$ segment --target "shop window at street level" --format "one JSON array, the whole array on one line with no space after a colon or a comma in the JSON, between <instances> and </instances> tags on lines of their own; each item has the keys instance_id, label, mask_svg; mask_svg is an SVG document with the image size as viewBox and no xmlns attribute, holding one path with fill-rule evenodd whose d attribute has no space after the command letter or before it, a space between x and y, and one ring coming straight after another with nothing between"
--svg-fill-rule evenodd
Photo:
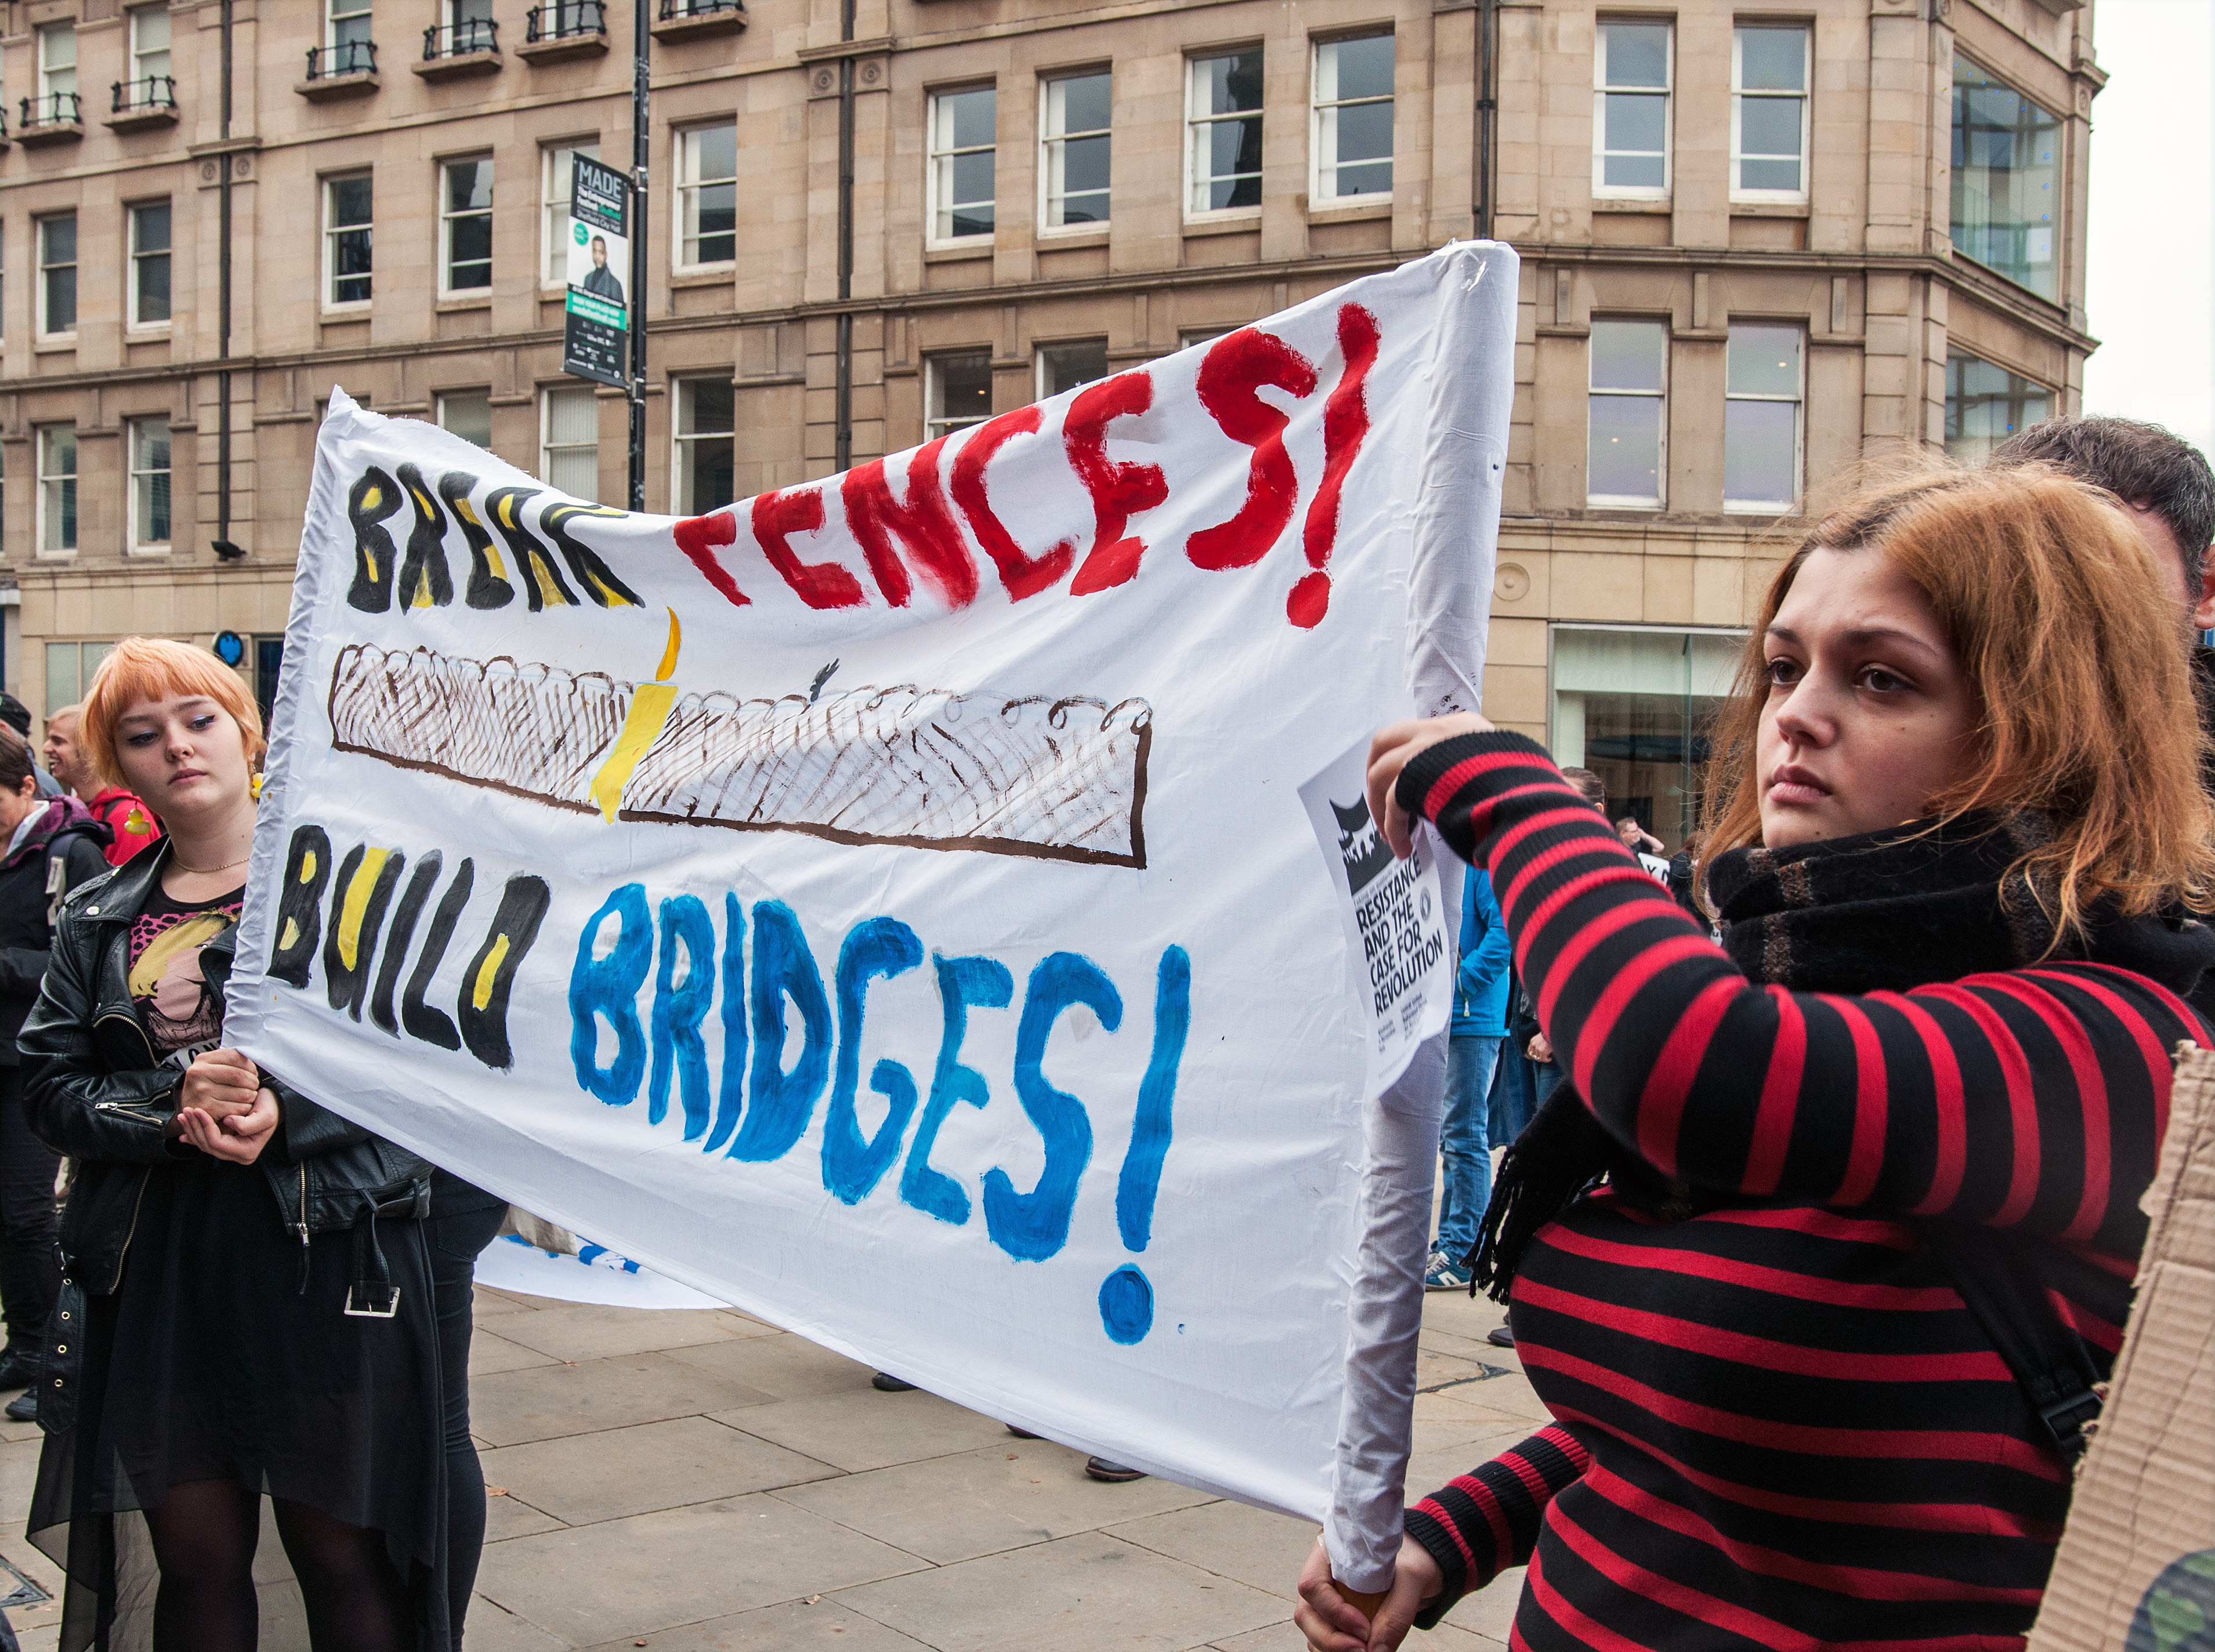
<instances>
[{"instance_id":1,"label":"shop window at street level","mask_svg":"<svg viewBox=\"0 0 2215 1652\"><path fill-rule=\"evenodd\" d=\"M80 702L91 686L99 665L113 650L114 644L104 641L49 642L46 646L46 705L47 714L61 707Z\"/></svg>"},{"instance_id":2,"label":"shop window at street level","mask_svg":"<svg viewBox=\"0 0 2215 1652\"><path fill-rule=\"evenodd\" d=\"M130 419L127 432L129 466L130 550L137 553L165 553L171 548L171 429L166 417Z\"/></svg>"},{"instance_id":3,"label":"shop window at street level","mask_svg":"<svg viewBox=\"0 0 2215 1652\"><path fill-rule=\"evenodd\" d=\"M1951 189L1951 238L1955 249L2044 298L2055 299L2059 291L2057 258L2060 216L2059 118L1958 55L1954 66Z\"/></svg>"},{"instance_id":4,"label":"shop window at street level","mask_svg":"<svg viewBox=\"0 0 2215 1652\"><path fill-rule=\"evenodd\" d=\"M493 199L494 162L489 156L443 163L440 198L442 254L441 291L448 297L489 291L492 283Z\"/></svg>"},{"instance_id":5,"label":"shop window at street level","mask_svg":"<svg viewBox=\"0 0 2215 1652\"><path fill-rule=\"evenodd\" d=\"M1802 462L1804 384L1804 334L1797 325L1759 322L1732 322L1727 333L1723 493L1726 511L1780 514L1789 510L1800 494Z\"/></svg>"},{"instance_id":6,"label":"shop window at street level","mask_svg":"<svg viewBox=\"0 0 2215 1652\"><path fill-rule=\"evenodd\" d=\"M1256 46L1237 52L1192 59L1188 66L1187 213L1192 216L1258 210L1261 197L1263 53Z\"/></svg>"},{"instance_id":7,"label":"shop window at street level","mask_svg":"<svg viewBox=\"0 0 2215 1652\"><path fill-rule=\"evenodd\" d=\"M925 358L926 435L930 440L989 419L992 412L992 379L990 353L979 351L939 355Z\"/></svg>"},{"instance_id":8,"label":"shop window at street level","mask_svg":"<svg viewBox=\"0 0 2215 1652\"><path fill-rule=\"evenodd\" d=\"M549 389L543 392L540 477L549 486L580 499L596 502L598 488L598 410L592 388L579 386Z\"/></svg>"},{"instance_id":9,"label":"shop window at street level","mask_svg":"<svg viewBox=\"0 0 2215 1652\"><path fill-rule=\"evenodd\" d=\"M1633 814L1674 854L1698 826L1697 811L1710 752L1709 728L1730 693L1745 638L1742 632L1556 624L1551 633L1549 750L1558 764L1593 769L1605 784L1611 817Z\"/></svg>"},{"instance_id":10,"label":"shop window at street level","mask_svg":"<svg viewBox=\"0 0 2215 1652\"><path fill-rule=\"evenodd\" d=\"M52 425L38 427L36 443L39 486L37 531L40 555L62 555L74 553L77 548L77 442L73 425Z\"/></svg>"},{"instance_id":11,"label":"shop window at street level","mask_svg":"<svg viewBox=\"0 0 2215 1652\"><path fill-rule=\"evenodd\" d=\"M987 86L936 93L930 99L929 217L931 242L951 243L989 238L995 229L997 95L994 87Z\"/></svg>"},{"instance_id":12,"label":"shop window at street level","mask_svg":"<svg viewBox=\"0 0 2215 1652\"><path fill-rule=\"evenodd\" d=\"M136 327L165 325L171 320L171 241L172 211L170 202L163 201L128 208L131 262L129 324Z\"/></svg>"},{"instance_id":13,"label":"shop window at street level","mask_svg":"<svg viewBox=\"0 0 2215 1652\"><path fill-rule=\"evenodd\" d=\"M1316 202L1388 199L1392 191L1394 35L1383 34L1317 44L1315 50L1312 199Z\"/></svg>"},{"instance_id":14,"label":"shop window at street level","mask_svg":"<svg viewBox=\"0 0 2215 1652\"><path fill-rule=\"evenodd\" d=\"M1106 339L1043 345L1036 351L1038 398L1044 399L1106 377L1108 373Z\"/></svg>"},{"instance_id":15,"label":"shop window at street level","mask_svg":"<svg viewBox=\"0 0 2215 1652\"><path fill-rule=\"evenodd\" d=\"M541 194L544 204L542 237L542 285L553 287L565 287L568 278L568 225L572 198L574 161L578 156L598 162L601 155L598 141L562 143L546 146L543 152L543 182Z\"/></svg>"},{"instance_id":16,"label":"shop window at street level","mask_svg":"<svg viewBox=\"0 0 2215 1652\"><path fill-rule=\"evenodd\" d=\"M732 504L734 498L734 390L727 370L715 376L679 380L677 386L675 509L678 514L698 516Z\"/></svg>"},{"instance_id":17,"label":"shop window at street level","mask_svg":"<svg viewBox=\"0 0 2215 1652\"><path fill-rule=\"evenodd\" d=\"M1106 224L1110 211L1112 75L1103 72L1052 78L1044 83L1043 125L1045 199L1044 226L1048 229Z\"/></svg>"},{"instance_id":18,"label":"shop window at street level","mask_svg":"<svg viewBox=\"0 0 2215 1652\"><path fill-rule=\"evenodd\" d=\"M77 235L76 213L64 213L36 220L40 267L38 333L46 336L73 335L77 327Z\"/></svg>"},{"instance_id":19,"label":"shop window at street level","mask_svg":"<svg viewBox=\"0 0 2215 1652\"><path fill-rule=\"evenodd\" d=\"M729 264L735 260L737 149L735 123L688 129L679 135L678 229L678 263L687 269Z\"/></svg>"},{"instance_id":20,"label":"shop window at street level","mask_svg":"<svg viewBox=\"0 0 2215 1652\"><path fill-rule=\"evenodd\" d=\"M1598 28L1595 59L1593 194L1597 197L1662 200L1669 197L1672 28L1665 21L1602 21Z\"/></svg>"},{"instance_id":21,"label":"shop window at street level","mask_svg":"<svg viewBox=\"0 0 2215 1652\"><path fill-rule=\"evenodd\" d=\"M1809 124L1808 76L1809 31L1804 27L1750 25L1737 28L1733 34L1731 194L1733 201L1796 203L1807 199L1806 163Z\"/></svg>"},{"instance_id":22,"label":"shop window at street level","mask_svg":"<svg viewBox=\"0 0 2215 1652\"><path fill-rule=\"evenodd\" d=\"M371 175L366 173L323 180L326 303L331 306L367 304L371 296L373 184Z\"/></svg>"},{"instance_id":23,"label":"shop window at street level","mask_svg":"<svg viewBox=\"0 0 2215 1652\"><path fill-rule=\"evenodd\" d=\"M1664 502L1668 334L1667 323L1657 320L1594 318L1591 326L1588 429L1587 504L1602 508L1660 508Z\"/></svg>"},{"instance_id":24,"label":"shop window at street level","mask_svg":"<svg viewBox=\"0 0 2215 1652\"><path fill-rule=\"evenodd\" d=\"M1982 465L1992 451L2018 432L2048 418L2052 409L2052 393L2045 387L1981 358L1953 350L1947 361L1946 448L1949 458L1969 467Z\"/></svg>"}]
</instances>

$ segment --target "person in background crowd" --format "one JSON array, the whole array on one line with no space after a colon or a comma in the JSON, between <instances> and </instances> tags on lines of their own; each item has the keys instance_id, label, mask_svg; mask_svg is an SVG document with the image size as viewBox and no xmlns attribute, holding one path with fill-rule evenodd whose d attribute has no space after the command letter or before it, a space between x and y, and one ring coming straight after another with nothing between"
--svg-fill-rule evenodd
<instances>
[{"instance_id":1,"label":"person in background crowd","mask_svg":"<svg viewBox=\"0 0 2215 1652\"><path fill-rule=\"evenodd\" d=\"M2069 1508L2077 1430L2120 1343L2180 1042L2215 1048L2215 1035L2183 999L2215 957L2215 841L2179 620L2147 545L2109 495L2048 469L1936 474L1871 489L1816 524L1775 579L1716 733L1709 781L1707 888L1724 925L1718 948L1636 869L1532 744L1466 715L1384 731L1371 766L1371 811L1400 853L1416 812L1494 877L1548 1026L1576 1080L1535 1122L1503 1170L1477 1276L1510 1300L1525 1367L1556 1423L1411 1508L1397 1580L1371 1625L1310 1562L1298 1621L1316 1648L1380 1652L1507 1567L1528 1564L1512 1636L1519 1646L1711 1652L1717 1645L2015 1647L2032 1624ZM2002 1349L2024 1343L2066 1351L2017 1372Z\"/></svg>"},{"instance_id":2,"label":"person in background crowd","mask_svg":"<svg viewBox=\"0 0 2215 1652\"><path fill-rule=\"evenodd\" d=\"M265 1491L300 1587L316 1652L449 1652L467 1595L450 1596L455 1557L445 1429L468 1349L442 1345L432 1251L430 1166L290 1088L223 1043L224 1000L255 821L253 767L263 747L258 716L238 677L204 652L164 639L128 638L102 663L82 711L79 739L94 767L154 801L169 834L152 849L86 885L64 906L40 995L20 1036L31 1128L78 1166L61 1219L62 1306L77 1334L51 1337L40 1381L43 1447L29 1519L32 1539L69 1571L62 1645L150 1641L156 1652L241 1652L255 1645L260 1615L252 1571ZM139 1549L116 1540L114 1515L142 1510L160 1581L150 1592Z\"/></svg>"},{"instance_id":3,"label":"person in background crowd","mask_svg":"<svg viewBox=\"0 0 2215 1652\"><path fill-rule=\"evenodd\" d=\"M1698 870L1698 840L1696 833L1667 863L1667 875L1665 881L1672 896L1687 914L1704 926L1710 921L1699 903L1697 887Z\"/></svg>"},{"instance_id":4,"label":"person in background crowd","mask_svg":"<svg viewBox=\"0 0 2215 1652\"><path fill-rule=\"evenodd\" d=\"M0 691L0 724L12 729L29 745L32 716L28 707L13 695ZM57 798L64 794L64 789L58 780L42 765L35 765L34 769L40 796L45 798Z\"/></svg>"},{"instance_id":5,"label":"person in background crowd","mask_svg":"<svg viewBox=\"0 0 2215 1652\"><path fill-rule=\"evenodd\" d=\"M1647 872L1666 886L1669 880L1669 864L1660 853L1666 847L1663 841L1645 830L1634 816L1625 815L1614 823L1618 839L1635 854Z\"/></svg>"},{"instance_id":6,"label":"person in background crowd","mask_svg":"<svg viewBox=\"0 0 2215 1652\"><path fill-rule=\"evenodd\" d=\"M1525 1050L1535 1065L1535 1106L1542 1108L1562 1081L1563 1074L1555 1058L1554 1049L1543 1029L1531 1034ZM1560 771L1592 808L1604 817L1607 811L1607 796L1603 778L1586 768L1571 767Z\"/></svg>"},{"instance_id":7,"label":"person in background crowd","mask_svg":"<svg viewBox=\"0 0 2215 1652\"><path fill-rule=\"evenodd\" d=\"M110 865L120 866L161 835L161 829L139 798L125 787L106 782L85 759L76 737L81 707L71 706L54 712L48 719L42 748L47 767L65 790L83 801L92 815L107 826L113 837L105 854Z\"/></svg>"},{"instance_id":8,"label":"person in background crowd","mask_svg":"<svg viewBox=\"0 0 2215 1652\"><path fill-rule=\"evenodd\" d=\"M1440 1144L1444 1171L1444 1190L1436 1237L1425 1271L1426 1290L1465 1288L1470 1281L1466 1260L1474 1251L1489 1198L1492 1167L1488 1135L1490 1090L1505 1033L1510 971L1508 937L1488 877L1473 869L1464 879L1459 951L1448 1056L1445 1105Z\"/></svg>"},{"instance_id":9,"label":"person in background crowd","mask_svg":"<svg viewBox=\"0 0 2215 1652\"><path fill-rule=\"evenodd\" d=\"M11 1421L29 1421L36 1415L35 1379L47 1319L58 1294L60 1279L55 1259L55 1188L59 1157L32 1132L27 1121L16 1035L37 996L48 959L54 918L65 894L106 870L107 829L75 798L44 801L38 796L29 746L10 728L0 726L0 829L8 838L0 857L0 1306L3 1306L8 1340L0 1353L0 1390L24 1390L5 1409Z\"/></svg>"}]
</instances>

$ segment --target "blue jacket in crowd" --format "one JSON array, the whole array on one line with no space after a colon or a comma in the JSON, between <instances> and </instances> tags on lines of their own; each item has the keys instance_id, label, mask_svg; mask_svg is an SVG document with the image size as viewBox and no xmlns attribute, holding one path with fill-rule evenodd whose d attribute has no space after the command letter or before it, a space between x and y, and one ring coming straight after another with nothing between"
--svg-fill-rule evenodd
<instances>
[{"instance_id":1,"label":"blue jacket in crowd","mask_svg":"<svg viewBox=\"0 0 2215 1652\"><path fill-rule=\"evenodd\" d=\"M1451 1032L1454 1037L1502 1037L1507 1031L1506 1019L1511 986L1511 959L1509 938L1488 873L1470 867L1465 874L1460 939L1460 961L1457 982Z\"/></svg>"}]
</instances>

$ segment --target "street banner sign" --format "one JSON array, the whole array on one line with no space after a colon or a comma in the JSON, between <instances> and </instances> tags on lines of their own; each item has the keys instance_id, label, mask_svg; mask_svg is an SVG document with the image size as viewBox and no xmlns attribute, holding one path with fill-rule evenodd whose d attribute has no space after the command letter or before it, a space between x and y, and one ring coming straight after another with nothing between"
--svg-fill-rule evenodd
<instances>
[{"instance_id":1,"label":"street banner sign","mask_svg":"<svg viewBox=\"0 0 2215 1652\"><path fill-rule=\"evenodd\" d=\"M1512 389L1518 263L1506 247L1463 242L1208 341L856 468L683 519L625 512L564 495L443 430L371 413L334 389L318 439L226 1029L257 1062L337 1111L626 1260L994 1416L1151 1472L1315 1519L1329 1501L1362 1242L1366 1105L1444 1018L1459 865L1390 866L1347 759L1384 721L1478 703Z\"/></svg>"},{"instance_id":2,"label":"street banner sign","mask_svg":"<svg viewBox=\"0 0 2215 1652\"><path fill-rule=\"evenodd\" d=\"M571 211L568 223L564 372L621 388L625 382L630 295L626 291L630 272L629 227L631 182L625 174L581 155L573 156Z\"/></svg>"}]
</instances>

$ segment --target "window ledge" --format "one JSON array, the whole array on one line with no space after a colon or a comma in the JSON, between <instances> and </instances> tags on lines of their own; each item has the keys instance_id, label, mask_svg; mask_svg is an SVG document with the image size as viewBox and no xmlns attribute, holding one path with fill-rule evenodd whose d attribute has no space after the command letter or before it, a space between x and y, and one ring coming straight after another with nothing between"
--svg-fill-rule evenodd
<instances>
[{"instance_id":1,"label":"window ledge","mask_svg":"<svg viewBox=\"0 0 2215 1652\"><path fill-rule=\"evenodd\" d=\"M1723 514L1733 517L1790 517L1794 511L1794 502L1746 502L1726 500L1722 506Z\"/></svg>"},{"instance_id":2,"label":"window ledge","mask_svg":"<svg viewBox=\"0 0 2215 1652\"><path fill-rule=\"evenodd\" d=\"M131 560L150 559L165 559L172 555L174 549L173 541L162 543L132 546L126 548L126 556Z\"/></svg>"},{"instance_id":3,"label":"window ledge","mask_svg":"<svg viewBox=\"0 0 2215 1652\"><path fill-rule=\"evenodd\" d=\"M172 322L160 322L127 326L126 331L126 342L150 342L169 340L172 335Z\"/></svg>"},{"instance_id":4,"label":"window ledge","mask_svg":"<svg viewBox=\"0 0 2215 1652\"><path fill-rule=\"evenodd\" d=\"M1587 496L1586 510L1627 513L1659 513L1666 509L1665 502L1659 500L1641 500L1622 496Z\"/></svg>"},{"instance_id":5,"label":"window ledge","mask_svg":"<svg viewBox=\"0 0 2215 1652\"><path fill-rule=\"evenodd\" d=\"M481 295L475 293L444 296L435 301L434 313L446 314L491 309L493 302L491 293L488 290Z\"/></svg>"},{"instance_id":6,"label":"window ledge","mask_svg":"<svg viewBox=\"0 0 2215 1652\"><path fill-rule=\"evenodd\" d=\"M64 563L72 562L77 559L78 552L74 547L67 549L52 550L40 549L35 552L32 560L38 563Z\"/></svg>"},{"instance_id":7,"label":"window ledge","mask_svg":"<svg viewBox=\"0 0 2215 1652\"><path fill-rule=\"evenodd\" d=\"M1674 211L1671 196L1648 197L1595 196L1591 204L1594 213L1667 213Z\"/></svg>"},{"instance_id":8,"label":"window ledge","mask_svg":"<svg viewBox=\"0 0 2215 1652\"><path fill-rule=\"evenodd\" d=\"M1181 227L1181 234L1187 237L1228 234L1250 233L1259 229L1261 220L1261 213L1256 210L1218 217L1214 216L1186 217Z\"/></svg>"},{"instance_id":9,"label":"window ledge","mask_svg":"<svg viewBox=\"0 0 2215 1652\"><path fill-rule=\"evenodd\" d=\"M77 333L47 335L37 339L34 346L34 354L72 352L77 346Z\"/></svg>"},{"instance_id":10,"label":"window ledge","mask_svg":"<svg viewBox=\"0 0 2215 1652\"><path fill-rule=\"evenodd\" d=\"M1808 218L1812 213L1807 201L1785 202L1765 199L1745 200L1733 198L1729 204L1729 211L1733 216L1783 218Z\"/></svg>"},{"instance_id":11,"label":"window ledge","mask_svg":"<svg viewBox=\"0 0 2215 1652\"><path fill-rule=\"evenodd\" d=\"M323 306L319 314L319 319L325 323L343 322L369 319L372 309L372 301L365 301L359 303Z\"/></svg>"},{"instance_id":12,"label":"window ledge","mask_svg":"<svg viewBox=\"0 0 2215 1652\"><path fill-rule=\"evenodd\" d=\"M1035 236L1039 250L1063 249L1108 245L1110 238L1108 225L1089 223L1077 227L1041 229Z\"/></svg>"},{"instance_id":13,"label":"window ledge","mask_svg":"<svg viewBox=\"0 0 2215 1652\"><path fill-rule=\"evenodd\" d=\"M996 250L993 242L990 239L934 245L926 244L923 257L927 265L991 259Z\"/></svg>"},{"instance_id":14,"label":"window ledge","mask_svg":"<svg viewBox=\"0 0 2215 1652\"><path fill-rule=\"evenodd\" d=\"M736 265L732 263L672 275L666 283L671 290L693 289L730 286L735 279Z\"/></svg>"},{"instance_id":15,"label":"window ledge","mask_svg":"<svg viewBox=\"0 0 2215 1652\"><path fill-rule=\"evenodd\" d=\"M1307 221L1311 224L1390 219L1393 213L1393 202L1390 195L1310 206Z\"/></svg>"}]
</instances>

